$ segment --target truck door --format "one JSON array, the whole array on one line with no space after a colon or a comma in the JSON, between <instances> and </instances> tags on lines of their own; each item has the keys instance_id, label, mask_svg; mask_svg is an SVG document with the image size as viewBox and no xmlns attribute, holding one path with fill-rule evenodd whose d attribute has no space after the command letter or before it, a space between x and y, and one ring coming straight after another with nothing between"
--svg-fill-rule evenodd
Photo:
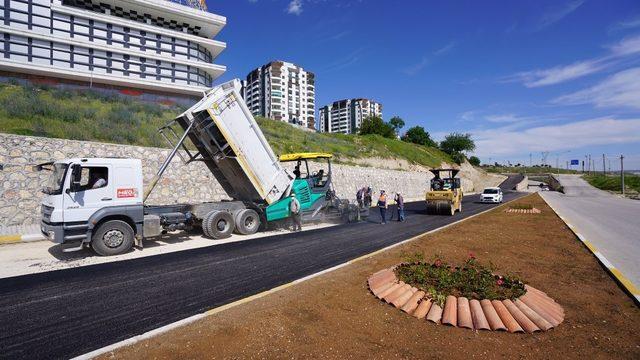
<instances>
[{"instance_id":1,"label":"truck door","mask_svg":"<svg viewBox=\"0 0 640 360\"><path fill-rule=\"evenodd\" d=\"M64 195L65 222L86 222L94 212L102 208L109 206L113 201L113 190L111 166L107 165L83 165L79 168L81 172L81 178L79 186L75 191L66 191ZM73 174L69 178L73 182Z\"/></svg>"}]
</instances>

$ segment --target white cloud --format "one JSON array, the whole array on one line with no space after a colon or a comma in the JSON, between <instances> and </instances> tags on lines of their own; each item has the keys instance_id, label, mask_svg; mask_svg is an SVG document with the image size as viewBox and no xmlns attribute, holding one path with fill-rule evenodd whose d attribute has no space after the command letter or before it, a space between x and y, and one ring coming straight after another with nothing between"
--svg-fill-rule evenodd
<instances>
[{"instance_id":1,"label":"white cloud","mask_svg":"<svg viewBox=\"0 0 640 360\"><path fill-rule=\"evenodd\" d=\"M292 0L288 5L286 11L288 14L299 15L303 12L302 6L302 1L300 0Z\"/></svg>"},{"instance_id":2,"label":"white cloud","mask_svg":"<svg viewBox=\"0 0 640 360\"><path fill-rule=\"evenodd\" d=\"M592 104L597 107L625 107L635 109L640 109L640 67L636 67L619 72L611 76L594 86L577 92L556 98L553 102L557 104L569 105Z\"/></svg>"},{"instance_id":3,"label":"white cloud","mask_svg":"<svg viewBox=\"0 0 640 360\"><path fill-rule=\"evenodd\" d=\"M441 48L436 50L433 54L436 56L444 55L445 54L449 52L456 46L456 42L455 41L451 41L451 42Z\"/></svg>"},{"instance_id":4,"label":"white cloud","mask_svg":"<svg viewBox=\"0 0 640 360\"><path fill-rule=\"evenodd\" d=\"M583 0L577 0L568 3L560 7L553 9L542 16L539 21L537 25L535 30L539 31L561 20L572 13L580 7L584 2Z\"/></svg>"},{"instance_id":5,"label":"white cloud","mask_svg":"<svg viewBox=\"0 0 640 360\"><path fill-rule=\"evenodd\" d=\"M637 17L633 18L623 21L621 21L611 26L610 30L614 31L617 30L623 30L632 29L638 27L640 27L640 16L635 16Z\"/></svg>"},{"instance_id":6,"label":"white cloud","mask_svg":"<svg viewBox=\"0 0 640 360\"><path fill-rule=\"evenodd\" d=\"M640 36L629 37L625 38L621 41L614 45L610 46L611 51L614 56L621 56L632 55L640 52Z\"/></svg>"},{"instance_id":7,"label":"white cloud","mask_svg":"<svg viewBox=\"0 0 640 360\"><path fill-rule=\"evenodd\" d=\"M581 148L587 146L620 144L640 142L640 119L621 120L610 118L602 118L575 122L561 125L553 125L536 127L517 131L507 128L501 128L489 130L471 131L477 147L475 152L478 156L489 157L510 156L526 154L532 152L569 150Z\"/></svg>"},{"instance_id":8,"label":"white cloud","mask_svg":"<svg viewBox=\"0 0 640 360\"><path fill-rule=\"evenodd\" d=\"M587 60L564 66L557 66L552 68L528 71L518 73L506 79L508 81L515 81L522 82L526 87L531 88L556 84L591 74L599 71L603 68L604 64L602 61L594 60Z\"/></svg>"},{"instance_id":9,"label":"white cloud","mask_svg":"<svg viewBox=\"0 0 640 360\"><path fill-rule=\"evenodd\" d=\"M407 75L412 76L417 74L424 68L431 63L431 58L435 57L442 56L451 51L456 45L456 41L451 41L451 42L440 48L432 52L432 56L423 56L421 60L418 62L403 69L402 72Z\"/></svg>"},{"instance_id":10,"label":"white cloud","mask_svg":"<svg viewBox=\"0 0 640 360\"><path fill-rule=\"evenodd\" d=\"M511 123L525 121L527 120L527 118L518 116L514 114L490 114L492 115L487 115L484 117L487 121L495 123Z\"/></svg>"},{"instance_id":11,"label":"white cloud","mask_svg":"<svg viewBox=\"0 0 640 360\"><path fill-rule=\"evenodd\" d=\"M525 87L532 88L546 86L561 83L596 73L611 67L619 62L623 58L632 55L640 53L640 35L625 38L615 44L608 46L610 52L606 56L580 61L567 65L561 65L546 69L538 69L516 73L503 79L506 82L521 82Z\"/></svg>"},{"instance_id":12,"label":"white cloud","mask_svg":"<svg viewBox=\"0 0 640 360\"><path fill-rule=\"evenodd\" d=\"M460 114L459 117L461 120L466 121L470 121L475 119L476 111L472 110L468 111L466 111Z\"/></svg>"}]
</instances>

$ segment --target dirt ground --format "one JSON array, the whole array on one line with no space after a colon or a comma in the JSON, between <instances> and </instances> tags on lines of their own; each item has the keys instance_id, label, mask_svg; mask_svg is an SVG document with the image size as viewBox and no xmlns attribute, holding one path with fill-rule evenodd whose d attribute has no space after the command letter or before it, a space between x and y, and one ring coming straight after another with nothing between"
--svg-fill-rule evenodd
<instances>
[{"instance_id":1,"label":"dirt ground","mask_svg":"<svg viewBox=\"0 0 640 360\"><path fill-rule=\"evenodd\" d=\"M106 355L105 358L156 358L160 359L225 358L548 358L640 358L640 310L603 269L591 254L537 194L533 194L516 202L529 203L542 210L542 214L506 214L503 207L333 272L217 314L200 321ZM546 333L528 334L512 334L503 332L475 331L438 325L414 318L378 300L367 290L366 279L372 273L401 261L407 253L423 252L428 260L437 254L451 262L463 262L471 250L482 263L493 262L498 273L518 275L531 285L546 292L565 308L566 320L556 328Z\"/></svg>"}]
</instances>

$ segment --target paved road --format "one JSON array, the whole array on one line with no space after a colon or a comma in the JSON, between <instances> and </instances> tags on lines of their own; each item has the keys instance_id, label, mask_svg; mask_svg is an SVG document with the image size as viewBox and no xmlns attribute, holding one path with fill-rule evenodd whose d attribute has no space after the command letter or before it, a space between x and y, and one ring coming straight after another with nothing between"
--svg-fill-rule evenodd
<instances>
[{"instance_id":1,"label":"paved road","mask_svg":"<svg viewBox=\"0 0 640 360\"><path fill-rule=\"evenodd\" d=\"M66 358L79 355L145 332L207 310L303 277L490 208L496 205L474 203L480 198L475 195L464 198L464 213L453 216L429 216L423 213L424 206L421 202L407 204L407 221L403 223L391 222L383 226L374 222L380 219L375 212L368 222L342 225L295 234L265 237L259 239L136 259L2 279L0 283L0 358ZM505 195L505 201L524 195L508 191Z\"/></svg>"},{"instance_id":2,"label":"paved road","mask_svg":"<svg viewBox=\"0 0 640 360\"><path fill-rule=\"evenodd\" d=\"M541 192L545 200L551 204L554 209L571 223L584 238L593 244L609 261L638 287L640 283L640 201L622 198L591 186L579 176L573 175L561 175L559 179L564 188L565 194L554 192Z\"/></svg>"},{"instance_id":3,"label":"paved road","mask_svg":"<svg viewBox=\"0 0 640 360\"><path fill-rule=\"evenodd\" d=\"M501 183L500 186L503 190L515 190L517 185L524 180L524 175L520 174L516 174L518 175L513 175L509 176L506 180Z\"/></svg>"}]
</instances>

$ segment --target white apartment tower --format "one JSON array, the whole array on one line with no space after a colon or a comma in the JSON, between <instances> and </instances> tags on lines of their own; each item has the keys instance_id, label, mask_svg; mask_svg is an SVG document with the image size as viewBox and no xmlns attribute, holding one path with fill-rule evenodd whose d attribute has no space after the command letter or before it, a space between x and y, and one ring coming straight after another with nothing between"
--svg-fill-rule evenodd
<instances>
[{"instance_id":1,"label":"white apartment tower","mask_svg":"<svg viewBox=\"0 0 640 360\"><path fill-rule=\"evenodd\" d=\"M348 99L336 101L329 105L323 107L319 109L320 132L334 133L355 134L360 127L363 120L371 116L382 117L382 104L368 99L359 98L355 99Z\"/></svg>"},{"instance_id":2,"label":"white apartment tower","mask_svg":"<svg viewBox=\"0 0 640 360\"><path fill-rule=\"evenodd\" d=\"M227 68L212 62L225 47L225 43L213 39L226 24L226 18L203 10L164 0L6 0L0 4L4 16L0 26L0 70L3 77L16 76L57 82L79 84L87 84L125 89L142 89L165 94L176 94L199 97Z\"/></svg>"},{"instance_id":3,"label":"white apartment tower","mask_svg":"<svg viewBox=\"0 0 640 360\"><path fill-rule=\"evenodd\" d=\"M243 94L246 103L253 114L298 125L315 130L315 75L294 64L282 61L273 61L252 71L248 74L244 83Z\"/></svg>"}]
</instances>

